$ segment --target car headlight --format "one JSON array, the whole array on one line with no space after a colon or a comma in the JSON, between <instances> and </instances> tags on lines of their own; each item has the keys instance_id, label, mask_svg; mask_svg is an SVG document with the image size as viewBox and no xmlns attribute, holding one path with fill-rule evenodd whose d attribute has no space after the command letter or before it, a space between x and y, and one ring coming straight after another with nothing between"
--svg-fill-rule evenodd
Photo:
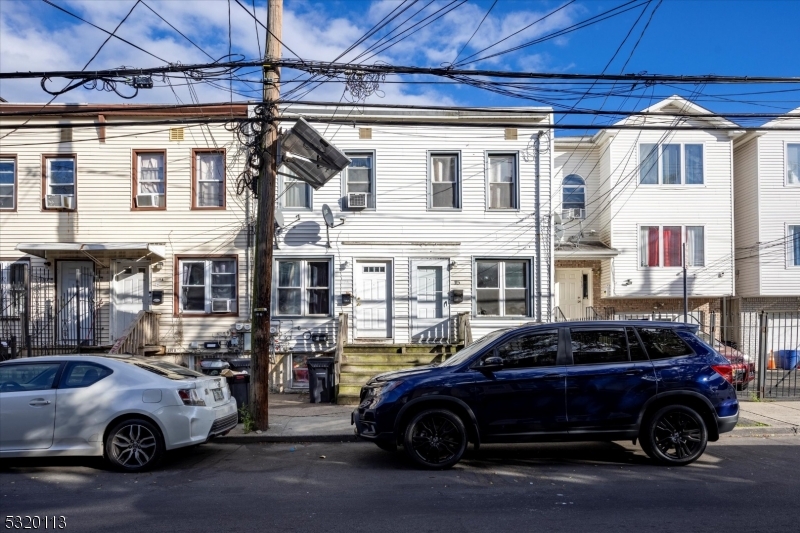
<instances>
[{"instance_id":1,"label":"car headlight","mask_svg":"<svg viewBox=\"0 0 800 533\"><path fill-rule=\"evenodd\" d=\"M379 397L386 394L392 390L398 387L402 382L401 380L395 380L381 383L374 386L369 389L368 396L375 397Z\"/></svg>"}]
</instances>

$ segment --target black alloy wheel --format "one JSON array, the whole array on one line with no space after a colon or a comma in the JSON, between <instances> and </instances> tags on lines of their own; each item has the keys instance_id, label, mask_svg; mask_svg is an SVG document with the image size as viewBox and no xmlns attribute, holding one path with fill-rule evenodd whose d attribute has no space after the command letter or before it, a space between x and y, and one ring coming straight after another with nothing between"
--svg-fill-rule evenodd
<instances>
[{"instance_id":1,"label":"black alloy wheel","mask_svg":"<svg viewBox=\"0 0 800 533\"><path fill-rule=\"evenodd\" d=\"M695 410L683 405L665 406L648 419L642 430L641 442L643 450L652 458L662 464L672 466L683 466L692 463L702 455L707 445L708 435L706 425L702 418Z\"/></svg>"},{"instance_id":2,"label":"black alloy wheel","mask_svg":"<svg viewBox=\"0 0 800 533\"><path fill-rule=\"evenodd\" d=\"M106 457L116 469L127 472L140 472L148 470L156 466L163 456L165 449L160 431L155 425L144 419L131 419L122 421L109 431L105 443L105 453Z\"/></svg>"},{"instance_id":3,"label":"black alloy wheel","mask_svg":"<svg viewBox=\"0 0 800 533\"><path fill-rule=\"evenodd\" d=\"M411 459L422 467L433 469L446 469L451 467L459 461L465 452L468 440L465 428L461 419L450 411L443 409L432 409L421 412L414 417L406 428L404 438L404 448Z\"/></svg>"}]
</instances>

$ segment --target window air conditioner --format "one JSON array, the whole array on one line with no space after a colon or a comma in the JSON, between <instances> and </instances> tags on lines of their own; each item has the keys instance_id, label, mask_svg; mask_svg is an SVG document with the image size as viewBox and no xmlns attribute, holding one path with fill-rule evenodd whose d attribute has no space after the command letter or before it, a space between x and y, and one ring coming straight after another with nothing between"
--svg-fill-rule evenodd
<instances>
[{"instance_id":1,"label":"window air conditioner","mask_svg":"<svg viewBox=\"0 0 800 533\"><path fill-rule=\"evenodd\" d=\"M74 195L48 194L45 199L46 207L50 209L74 209Z\"/></svg>"},{"instance_id":2,"label":"window air conditioner","mask_svg":"<svg viewBox=\"0 0 800 533\"><path fill-rule=\"evenodd\" d=\"M136 203L137 207L163 207L163 195L155 194L140 194L136 196Z\"/></svg>"},{"instance_id":3,"label":"window air conditioner","mask_svg":"<svg viewBox=\"0 0 800 533\"><path fill-rule=\"evenodd\" d=\"M219 299L217 300L212 300L212 313L228 313L236 311L236 299Z\"/></svg>"},{"instance_id":4,"label":"window air conditioner","mask_svg":"<svg viewBox=\"0 0 800 533\"><path fill-rule=\"evenodd\" d=\"M363 209L367 207L367 193L361 192L357 193L348 193L348 208L353 209Z\"/></svg>"},{"instance_id":5,"label":"window air conditioner","mask_svg":"<svg viewBox=\"0 0 800 533\"><path fill-rule=\"evenodd\" d=\"M570 220L578 219L582 220L586 218L586 210L581 208L573 208L569 209L562 209L562 219L572 219Z\"/></svg>"}]
</instances>

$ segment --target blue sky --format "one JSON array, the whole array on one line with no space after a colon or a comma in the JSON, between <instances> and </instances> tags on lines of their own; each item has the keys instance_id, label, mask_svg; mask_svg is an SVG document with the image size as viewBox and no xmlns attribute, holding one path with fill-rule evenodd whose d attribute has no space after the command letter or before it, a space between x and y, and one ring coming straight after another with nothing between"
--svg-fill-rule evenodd
<instances>
[{"instance_id":1,"label":"blue sky","mask_svg":"<svg viewBox=\"0 0 800 533\"><path fill-rule=\"evenodd\" d=\"M630 55L625 72L797 76L795 51L800 49L800 2L788 0L716 1L663 0L632 56L631 51L658 0L648 4L640 20L607 71L618 74ZM599 96L578 101L579 87L570 94L537 91L538 101L507 97L462 85L386 84L367 102L504 106L552 104L607 109L640 109L669 94L692 94L697 102L716 111L786 111L799 107L800 93L789 86L758 86L652 87L636 91L628 98ZM0 0L0 69L4 71L82 68L107 36L37 0ZM145 5L149 5L216 59L228 53L228 0L146 0L146 4L138 4L118 34L169 62L208 62L206 55L159 20ZM332 1L285 0L284 42L305 59L332 60L397 5L399 1L336 0ZM585 29L505 55L468 65L475 68L562 72L595 73L602 71L642 11L641 7ZM435 67L453 61L495 0L470 0L409 38L369 60ZM529 1L499 0L460 57L479 51L569 1ZM491 51L525 42L591 17L626 1L578 0ZM192 94L185 83L175 81L171 88L155 80L159 88L141 92L133 102L227 101L232 96L221 87L195 83ZM103 28L113 29L131 8L136 0L53 0ZM230 0L232 52L251 59L258 56L255 22L234 0ZM91 64L89 69L122 66L159 66L162 62L121 42L112 39ZM11 101L42 102L50 99L36 81L2 81L0 95ZM81 89L57 98L63 102L120 102L115 94ZM330 83L313 90L306 98L339 101L343 85ZM410 22L449 4L451 0L435 0ZM395 21L399 22L431 2L420 0ZM352 59L386 32L381 32L343 59ZM235 85L236 90L257 97L258 86ZM255 1L257 16L264 21L266 0ZM777 90L789 92L766 94L741 94ZM286 81L298 74L284 71ZM252 0L239 0L249 7ZM257 40L264 42L262 29ZM586 118L565 119L586 122Z\"/></svg>"}]
</instances>

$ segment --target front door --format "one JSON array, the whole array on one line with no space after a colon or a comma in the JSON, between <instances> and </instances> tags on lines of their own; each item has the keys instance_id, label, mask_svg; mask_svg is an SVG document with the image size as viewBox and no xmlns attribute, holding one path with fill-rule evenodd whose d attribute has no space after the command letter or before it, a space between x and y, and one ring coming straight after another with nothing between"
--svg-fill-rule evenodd
<instances>
[{"instance_id":1,"label":"front door","mask_svg":"<svg viewBox=\"0 0 800 533\"><path fill-rule=\"evenodd\" d=\"M92 261L59 261L58 266L59 338L63 344L78 344L91 343L94 338L94 314L93 310L94 302L94 267Z\"/></svg>"},{"instance_id":2,"label":"front door","mask_svg":"<svg viewBox=\"0 0 800 533\"><path fill-rule=\"evenodd\" d=\"M591 298L591 270L577 269L558 269L556 272L556 304L564 316L557 316L556 319L577 320L585 319L585 310L592 305Z\"/></svg>"},{"instance_id":3,"label":"front door","mask_svg":"<svg viewBox=\"0 0 800 533\"><path fill-rule=\"evenodd\" d=\"M56 398L56 390L53 385L61 367L61 363L20 363L0 366L0 442L0 451L46 449L52 445L54 434Z\"/></svg>"},{"instance_id":4,"label":"front door","mask_svg":"<svg viewBox=\"0 0 800 533\"><path fill-rule=\"evenodd\" d=\"M567 433L567 424L565 398L565 386L566 368L559 359L559 330L553 329L544 331L522 333L502 342L493 350L483 355L481 361L491 356L500 357L503 361L503 368L492 371L481 371L479 366L474 368L476 397L479 413L478 418L482 434L493 440L545 433Z\"/></svg>"},{"instance_id":5,"label":"front door","mask_svg":"<svg viewBox=\"0 0 800 533\"><path fill-rule=\"evenodd\" d=\"M412 342L419 343L443 343L449 341L449 308L448 297L449 281L448 260L411 260L411 316Z\"/></svg>"},{"instance_id":6,"label":"front door","mask_svg":"<svg viewBox=\"0 0 800 533\"><path fill-rule=\"evenodd\" d=\"M390 299L389 295L390 279L390 262L358 262L356 273L356 313L355 311L357 337L365 339L385 339L391 337L390 328L390 314L389 309Z\"/></svg>"},{"instance_id":7,"label":"front door","mask_svg":"<svg viewBox=\"0 0 800 533\"><path fill-rule=\"evenodd\" d=\"M148 268L145 264L127 261L116 261L112 290L113 306L112 339L115 340L119 338L130 324L134 321L138 313L146 309L148 290Z\"/></svg>"}]
</instances>

